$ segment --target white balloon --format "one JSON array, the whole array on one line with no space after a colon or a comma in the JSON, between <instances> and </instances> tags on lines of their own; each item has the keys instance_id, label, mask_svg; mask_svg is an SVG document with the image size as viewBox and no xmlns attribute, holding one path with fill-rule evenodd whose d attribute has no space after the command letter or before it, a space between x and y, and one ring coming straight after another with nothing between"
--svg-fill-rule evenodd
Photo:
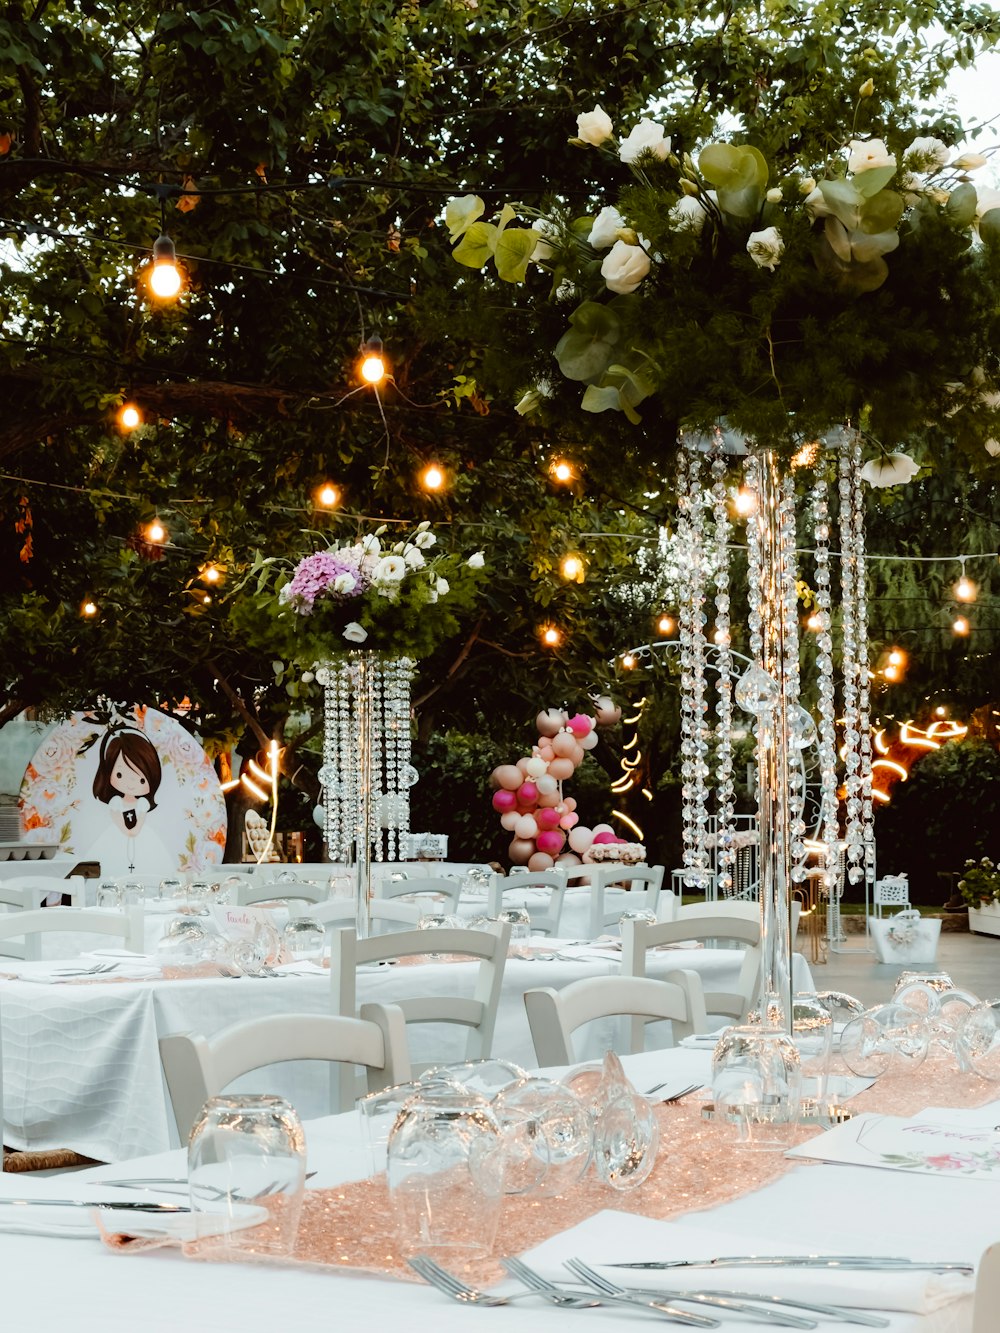
<instances>
[{"instance_id":1,"label":"white balloon","mask_svg":"<svg viewBox=\"0 0 1000 1333\"><path fill-rule=\"evenodd\" d=\"M534 778L538 778L546 774L547 768L547 762L539 756L535 756L529 759L525 767L528 776Z\"/></svg>"},{"instance_id":2,"label":"white balloon","mask_svg":"<svg viewBox=\"0 0 1000 1333\"><path fill-rule=\"evenodd\" d=\"M539 830L535 818L531 815L520 815L513 830L517 839L528 841L534 839L537 835Z\"/></svg>"},{"instance_id":3,"label":"white balloon","mask_svg":"<svg viewBox=\"0 0 1000 1333\"><path fill-rule=\"evenodd\" d=\"M572 851L581 855L588 851L593 842L594 830L578 824L568 833L568 843Z\"/></svg>"},{"instance_id":4,"label":"white balloon","mask_svg":"<svg viewBox=\"0 0 1000 1333\"><path fill-rule=\"evenodd\" d=\"M589 751L596 747L599 738L597 732L593 730L585 736L578 739L578 743L584 751Z\"/></svg>"},{"instance_id":5,"label":"white balloon","mask_svg":"<svg viewBox=\"0 0 1000 1333\"><path fill-rule=\"evenodd\" d=\"M606 823L601 823L594 826L593 827L592 831L595 835L602 832L610 833L614 833L613 827Z\"/></svg>"},{"instance_id":6,"label":"white balloon","mask_svg":"<svg viewBox=\"0 0 1000 1333\"><path fill-rule=\"evenodd\" d=\"M325 808L320 804L314 807L312 814L314 823L321 828L325 828Z\"/></svg>"},{"instance_id":7,"label":"white balloon","mask_svg":"<svg viewBox=\"0 0 1000 1333\"><path fill-rule=\"evenodd\" d=\"M554 793L558 790L558 783L556 779L545 772L542 776L538 777L536 784L539 793L545 797Z\"/></svg>"},{"instance_id":8,"label":"white balloon","mask_svg":"<svg viewBox=\"0 0 1000 1333\"><path fill-rule=\"evenodd\" d=\"M522 817L520 813L516 810L511 810L502 814L500 820L502 827L509 832L513 832L518 822Z\"/></svg>"}]
</instances>

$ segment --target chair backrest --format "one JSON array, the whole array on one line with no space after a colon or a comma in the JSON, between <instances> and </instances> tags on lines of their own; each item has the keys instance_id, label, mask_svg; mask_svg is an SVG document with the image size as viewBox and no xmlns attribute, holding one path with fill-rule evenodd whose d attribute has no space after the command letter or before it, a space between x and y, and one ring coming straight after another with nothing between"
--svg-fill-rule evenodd
<instances>
[{"instance_id":1,"label":"chair backrest","mask_svg":"<svg viewBox=\"0 0 1000 1333\"><path fill-rule=\"evenodd\" d=\"M994 1243L988 1247L981 1257L977 1270L973 1305L971 1333L996 1333L997 1321L997 1310L1000 1305L1000 1243Z\"/></svg>"},{"instance_id":2,"label":"chair backrest","mask_svg":"<svg viewBox=\"0 0 1000 1333\"><path fill-rule=\"evenodd\" d=\"M236 906L248 906L271 901L299 901L316 904L326 902L329 896L329 887L326 883L318 885L303 881L290 882L282 881L261 882L255 877L247 877L247 882L239 885L236 890Z\"/></svg>"},{"instance_id":3,"label":"chair backrest","mask_svg":"<svg viewBox=\"0 0 1000 1333\"><path fill-rule=\"evenodd\" d=\"M486 1058L490 1056L511 927L504 921L484 930L453 928L402 931L361 940L351 928L333 932L330 965L334 1011L344 1016L356 1013L356 969L364 963L432 955L459 955L479 962L472 997L436 996L421 993L420 970L412 970L414 996L395 1001L403 1011L406 1023L453 1023L468 1028L466 1059ZM416 1072L441 1060L414 1067Z\"/></svg>"},{"instance_id":4,"label":"chair backrest","mask_svg":"<svg viewBox=\"0 0 1000 1333\"><path fill-rule=\"evenodd\" d=\"M441 875L428 875L413 878L395 879L384 877L373 879L373 896L387 900L403 897L427 896L445 900L438 903L433 910L450 914L457 913L461 887L461 881ZM426 911L431 909L429 903Z\"/></svg>"},{"instance_id":5,"label":"chair backrest","mask_svg":"<svg viewBox=\"0 0 1000 1333\"><path fill-rule=\"evenodd\" d=\"M875 881L873 888L873 903L876 916L882 916L882 907L910 908L908 878L902 876L887 876Z\"/></svg>"},{"instance_id":6,"label":"chair backrest","mask_svg":"<svg viewBox=\"0 0 1000 1333\"><path fill-rule=\"evenodd\" d=\"M670 1019L672 1023L674 1040L707 1030L707 1019L701 981L697 973L680 969L662 980L626 976L586 978L558 990L543 988L525 991L524 1000L538 1064L543 1067L571 1064L576 1061L572 1038L573 1031L594 1019L620 1015L633 1017L625 1054L643 1049L643 1029L648 1022Z\"/></svg>"},{"instance_id":7,"label":"chair backrest","mask_svg":"<svg viewBox=\"0 0 1000 1333\"><path fill-rule=\"evenodd\" d=\"M622 975L645 977L647 950L667 944L676 944L686 941L732 941L745 947L735 991L705 991L704 999L707 1013L743 1019L757 1000L761 976L760 911L756 904L727 902L716 904L694 904L679 909L673 921L650 924L633 921L622 923Z\"/></svg>"},{"instance_id":8,"label":"chair backrest","mask_svg":"<svg viewBox=\"0 0 1000 1333\"><path fill-rule=\"evenodd\" d=\"M0 904L22 910L40 907L50 896L54 899L69 896L73 907L85 907L85 896L86 880L81 876L62 878L51 873L47 875L37 874L0 877Z\"/></svg>"},{"instance_id":9,"label":"chair backrest","mask_svg":"<svg viewBox=\"0 0 1000 1333\"><path fill-rule=\"evenodd\" d=\"M644 909L656 912L664 875L664 866L649 866L644 864L629 866L617 863L584 866L576 877L585 878L590 887L591 898L589 927L591 938L595 938L611 927L617 926L621 913L626 910ZM613 907L607 904L605 895L608 888L629 888L628 901L617 901Z\"/></svg>"},{"instance_id":10,"label":"chair backrest","mask_svg":"<svg viewBox=\"0 0 1000 1333\"><path fill-rule=\"evenodd\" d=\"M12 912L0 915L0 955L35 960L41 957L40 936L46 933L57 932L76 934L96 934L121 938L124 948L137 953L144 952L143 912L140 906L131 906L122 911L107 911L99 909L54 906L40 909ZM16 946L5 947L6 941L23 939L23 953L10 951Z\"/></svg>"},{"instance_id":11,"label":"chair backrest","mask_svg":"<svg viewBox=\"0 0 1000 1333\"><path fill-rule=\"evenodd\" d=\"M370 905L372 926L380 934L393 930L417 928L425 910L417 903L373 898ZM340 897L315 905L303 902L291 903L289 909L292 916L307 917L329 928L347 927L356 924L357 910L354 900Z\"/></svg>"},{"instance_id":12,"label":"chair backrest","mask_svg":"<svg viewBox=\"0 0 1000 1333\"><path fill-rule=\"evenodd\" d=\"M409 1080L410 1072L404 1018L397 1006L364 1005L360 1017L304 1014L272 1015L235 1024L209 1038L192 1034L173 1034L159 1039L161 1059L181 1142L186 1142L193 1124L206 1100L222 1092L235 1079L271 1064L297 1060L316 1060L366 1066L369 1092ZM335 1111L351 1110L353 1097L345 1106L341 1101L331 1107Z\"/></svg>"},{"instance_id":13,"label":"chair backrest","mask_svg":"<svg viewBox=\"0 0 1000 1333\"><path fill-rule=\"evenodd\" d=\"M567 881L565 871L552 870L537 872L520 872L509 875L493 874L490 881L487 911L490 916L495 917L512 904L504 902L505 895L532 889L548 890L547 904L543 907L533 904L528 909L533 933L558 937Z\"/></svg>"}]
</instances>

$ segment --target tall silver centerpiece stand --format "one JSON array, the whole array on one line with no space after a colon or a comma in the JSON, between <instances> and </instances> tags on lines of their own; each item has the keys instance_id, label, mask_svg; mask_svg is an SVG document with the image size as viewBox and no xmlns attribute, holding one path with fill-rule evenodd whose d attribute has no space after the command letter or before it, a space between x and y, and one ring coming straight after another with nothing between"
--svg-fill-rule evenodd
<instances>
[{"instance_id":1,"label":"tall silver centerpiece stand","mask_svg":"<svg viewBox=\"0 0 1000 1333\"><path fill-rule=\"evenodd\" d=\"M324 788L325 839L329 861L345 863L353 868L356 900L356 927L359 938L367 938L371 931L372 863L397 859L402 835L409 831L409 788L415 776L410 762L410 682L414 663L408 658L389 656L372 651L355 651L321 665L316 677L324 689L324 752L319 776Z\"/></svg>"}]
</instances>

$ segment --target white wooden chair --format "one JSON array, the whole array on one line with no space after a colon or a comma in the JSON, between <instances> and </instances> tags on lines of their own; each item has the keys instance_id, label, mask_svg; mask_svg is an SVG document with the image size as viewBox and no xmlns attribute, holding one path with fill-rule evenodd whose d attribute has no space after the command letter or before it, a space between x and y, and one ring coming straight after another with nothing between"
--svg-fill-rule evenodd
<instances>
[{"instance_id":1,"label":"white wooden chair","mask_svg":"<svg viewBox=\"0 0 1000 1333\"><path fill-rule=\"evenodd\" d=\"M124 948L137 953L144 953L143 911L141 907L134 906L121 911L54 906L48 908L7 913L0 916L0 955L37 961L41 956L40 936L47 933L94 934L119 938ZM23 940L23 945L9 942Z\"/></svg>"},{"instance_id":2,"label":"white wooden chair","mask_svg":"<svg viewBox=\"0 0 1000 1333\"><path fill-rule=\"evenodd\" d=\"M568 1065L576 1061L572 1038L573 1031L596 1019L614 1016L633 1017L626 1054L643 1049L643 1031L646 1023L668 1019L672 1022L674 1040L707 1030L707 1017L701 981L697 973L687 970L679 970L660 980L625 976L586 978L558 990L543 988L528 990L523 995L538 1064L542 1067Z\"/></svg>"},{"instance_id":3,"label":"white wooden chair","mask_svg":"<svg viewBox=\"0 0 1000 1333\"><path fill-rule=\"evenodd\" d=\"M234 1080L269 1065L288 1061L311 1060L366 1066L369 1092L409 1080L410 1072L404 1017L398 1007L371 1004L363 1006L360 1018L306 1014L272 1015L235 1024L208 1038L193 1034L173 1034L159 1039L161 1060L181 1141L186 1142L192 1126L206 1100L222 1092ZM352 1099L332 1106L333 1111L351 1110Z\"/></svg>"},{"instance_id":4,"label":"white wooden chair","mask_svg":"<svg viewBox=\"0 0 1000 1333\"><path fill-rule=\"evenodd\" d=\"M247 882L239 885L236 891L236 906L249 906L272 901L281 902L294 901L318 904L327 901L329 897L329 888L326 884L318 885L305 881L278 881L261 882L255 877L248 877Z\"/></svg>"},{"instance_id":5,"label":"white wooden chair","mask_svg":"<svg viewBox=\"0 0 1000 1333\"><path fill-rule=\"evenodd\" d=\"M373 880L373 896L385 900L421 897L438 899L432 907L430 901L422 911L449 914L457 913L461 887L460 880L440 875L426 875L414 878L394 879L382 877Z\"/></svg>"},{"instance_id":6,"label":"white wooden chair","mask_svg":"<svg viewBox=\"0 0 1000 1333\"><path fill-rule=\"evenodd\" d=\"M626 910L649 910L656 913L664 876L664 867L643 865L628 866L618 863L585 865L569 872L569 878L582 881L589 885L591 897L589 929L592 940L617 925L622 912ZM605 893L610 888L626 888L630 890L628 900L618 902L613 908L606 905Z\"/></svg>"},{"instance_id":7,"label":"white wooden chair","mask_svg":"<svg viewBox=\"0 0 1000 1333\"><path fill-rule=\"evenodd\" d=\"M373 898L371 902L371 922L376 933L383 934L393 930L416 929L425 911L419 903ZM289 908L292 917L306 917L319 923L328 928L351 927L356 923L357 909L353 899L339 898L313 905L305 902L290 903Z\"/></svg>"},{"instance_id":8,"label":"white wooden chair","mask_svg":"<svg viewBox=\"0 0 1000 1333\"><path fill-rule=\"evenodd\" d=\"M85 907L85 894L86 880L81 876L61 878L51 873L47 875L37 874L0 877L0 905L21 910L28 910L41 907L49 897L69 896L71 907Z\"/></svg>"},{"instance_id":9,"label":"white wooden chair","mask_svg":"<svg viewBox=\"0 0 1000 1333\"><path fill-rule=\"evenodd\" d=\"M486 1058L490 1056L510 934L510 923L499 923L486 930L455 928L402 931L360 940L352 928L333 932L330 967L334 1011L348 1017L356 1012L356 970L359 965L391 959L416 958L433 954L463 956L479 963L472 995L468 998L453 995L437 996L422 993L420 969L412 969L414 996L396 1000L408 1025L422 1023L458 1025L468 1029L465 1059ZM414 1073L430 1067L441 1060L414 1066Z\"/></svg>"},{"instance_id":10,"label":"white wooden chair","mask_svg":"<svg viewBox=\"0 0 1000 1333\"><path fill-rule=\"evenodd\" d=\"M693 904L679 909L673 921L651 924L633 921L624 922L622 928L622 976L645 977L647 951L666 944L677 944L689 940L704 942L731 941L743 947L744 951L736 989L730 992L705 991L704 1000L707 1013L743 1020L757 999L761 978L760 911L756 904L730 901L716 904Z\"/></svg>"},{"instance_id":11,"label":"white wooden chair","mask_svg":"<svg viewBox=\"0 0 1000 1333\"><path fill-rule=\"evenodd\" d=\"M488 893L487 910L490 917L498 917L505 908L504 894L531 889L549 890L547 907L540 909L533 905L527 908L531 921L532 932L552 936L558 936L564 901L567 879L565 872L555 870L538 872L517 872L510 875L492 874Z\"/></svg>"},{"instance_id":12,"label":"white wooden chair","mask_svg":"<svg viewBox=\"0 0 1000 1333\"><path fill-rule=\"evenodd\" d=\"M997 1312L1000 1307L1000 1243L995 1243L988 1247L981 1257L977 1270L974 1297L971 1333L996 1333L997 1325Z\"/></svg>"}]
</instances>

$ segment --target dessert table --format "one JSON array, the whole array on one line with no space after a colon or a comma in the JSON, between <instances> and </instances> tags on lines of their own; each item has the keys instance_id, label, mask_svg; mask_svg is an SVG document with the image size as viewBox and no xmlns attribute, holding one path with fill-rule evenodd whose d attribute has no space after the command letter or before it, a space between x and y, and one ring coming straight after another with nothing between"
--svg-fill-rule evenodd
<instances>
[{"instance_id":1,"label":"dessert table","mask_svg":"<svg viewBox=\"0 0 1000 1333\"><path fill-rule=\"evenodd\" d=\"M267 978L198 976L187 979L84 979L66 985L29 979L51 977L51 964L2 961L0 972L20 972L21 979L0 980L0 1026L4 1063L4 1142L14 1149L69 1148L102 1161L117 1161L165 1149L176 1142L176 1131L161 1073L157 1039L174 1031L212 1033L247 1018L287 1012L328 1013L332 999L329 975L318 970ZM620 968L619 952L569 944L552 958L555 945L541 940L534 958L507 960L492 1052L529 1068L536 1063L521 995L527 988L566 985L581 978L615 974ZM471 992L472 963L443 961L393 967L367 965L358 971L358 1005L371 1001L390 1003L405 994L463 995ZM650 957L648 975L661 976L679 969L697 970L708 990L734 988L741 960L739 950L671 949ZM270 1088L288 1097L304 1116L318 1115L329 1106L329 1078L325 1066L311 1062L277 1065L268 1076ZM413 1061L464 1058L464 1034L451 1028L423 1034L417 1027L410 1036ZM581 1058L593 1058L615 1042L617 1019L592 1025L578 1049ZM795 954L796 988L813 988L806 960ZM259 1073L236 1085L244 1090L261 1087ZM649 1045L657 1040L655 1028L650 1031Z\"/></svg>"},{"instance_id":2,"label":"dessert table","mask_svg":"<svg viewBox=\"0 0 1000 1333\"><path fill-rule=\"evenodd\" d=\"M245 1333L270 1333L277 1327L326 1327L334 1310L337 1328L357 1329L377 1323L465 1333L477 1319L540 1333L572 1323L573 1314L531 1299L505 1312L472 1312L423 1285L346 1269L194 1262L172 1249L119 1254L103 1246L83 1209L73 1239L17 1232L25 1223L23 1210L0 1209L5 1267L3 1306L12 1327L72 1328L79 1333L124 1333L139 1324L152 1333L233 1325ZM542 1200L540 1206L554 1210L552 1237L535 1247L509 1246L545 1272L559 1273L562 1259L575 1252L592 1263L608 1262L625 1251L635 1258L805 1252L904 1255L914 1259L976 1261L998 1233L994 1183L954 1176L924 1176L858 1167L797 1164L770 1185L664 1223L643 1215L643 1190L621 1195L609 1190L600 1211L570 1230L557 1220L560 1201ZM123 1164L39 1180L0 1176L0 1197L136 1198L136 1191L115 1191L97 1181L185 1176L185 1154L175 1151ZM311 1189L328 1189L360 1176L367 1161L355 1112L306 1123ZM889 1333L971 1333L972 1296L966 1295L927 1313L884 1311ZM626 1069L638 1088L648 1086L681 1067L690 1072L692 1052L675 1049L625 1058ZM647 1313L603 1307L576 1316L596 1328L651 1327ZM726 1314L722 1332L748 1333L768 1325ZM671 1142L661 1143L662 1179L669 1183ZM47 1209L34 1209L30 1224L45 1229ZM1000 1122L1000 1102L982 1109L985 1118ZM842 1323L821 1322L820 1330L847 1327Z\"/></svg>"}]
</instances>

